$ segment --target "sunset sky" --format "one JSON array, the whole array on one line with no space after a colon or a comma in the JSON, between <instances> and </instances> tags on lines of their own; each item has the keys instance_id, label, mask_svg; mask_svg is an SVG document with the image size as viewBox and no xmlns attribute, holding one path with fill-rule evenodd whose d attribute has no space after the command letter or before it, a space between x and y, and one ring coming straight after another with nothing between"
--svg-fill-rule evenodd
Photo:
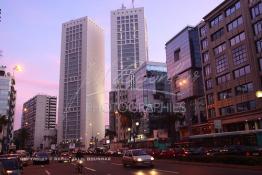
<instances>
[{"instance_id":1,"label":"sunset sky","mask_svg":"<svg viewBox=\"0 0 262 175\"><path fill-rule=\"evenodd\" d=\"M15 120L15 129L20 128L22 105L25 101L38 94L58 95L59 77L60 48L61 42L61 23L84 16L88 16L105 29L105 39L106 55L105 60L106 64L105 71L106 86L105 93L106 95L110 90L110 11L121 7L122 2L128 7L131 7L131 0L41 0L0 0L0 6L2 12L0 26L0 48L3 52L0 61L0 65L6 65L11 73L13 66L19 64L24 67L24 71L15 73L16 80L17 98ZM135 0L135 7L144 7L148 25L149 49L149 60L154 61L165 62L165 42L172 38L172 37L187 25L195 25L199 23L203 16L224 0Z\"/></svg>"}]
</instances>

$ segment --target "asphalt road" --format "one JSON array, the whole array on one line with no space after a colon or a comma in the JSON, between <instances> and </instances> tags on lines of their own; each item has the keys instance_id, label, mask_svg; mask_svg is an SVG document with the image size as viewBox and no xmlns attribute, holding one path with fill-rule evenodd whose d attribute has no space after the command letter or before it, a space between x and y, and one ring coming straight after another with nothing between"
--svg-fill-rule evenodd
<instances>
[{"instance_id":1,"label":"asphalt road","mask_svg":"<svg viewBox=\"0 0 262 175\"><path fill-rule=\"evenodd\" d=\"M121 163L121 159L112 159L110 160L89 160L84 163L84 170L83 174L88 175L177 175L175 174L182 175L261 175L262 171L255 170L251 170L235 168L212 167L206 166L189 165L181 164L176 164L172 161L158 160L155 161L155 168L131 168L133 167L124 168ZM24 168L24 175L76 175L77 173L75 169L75 163L64 163L52 162L48 165L30 165Z\"/></svg>"}]
</instances>

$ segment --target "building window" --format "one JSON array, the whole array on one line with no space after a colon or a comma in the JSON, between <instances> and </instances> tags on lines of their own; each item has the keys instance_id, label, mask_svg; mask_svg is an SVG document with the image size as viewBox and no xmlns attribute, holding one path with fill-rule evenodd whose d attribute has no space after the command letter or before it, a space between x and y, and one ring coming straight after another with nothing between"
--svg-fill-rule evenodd
<instances>
[{"instance_id":1,"label":"building window","mask_svg":"<svg viewBox=\"0 0 262 175\"><path fill-rule=\"evenodd\" d=\"M234 65L238 65L247 61L247 54L245 45L243 45L241 46L236 48L232 50L232 53Z\"/></svg>"},{"instance_id":2,"label":"building window","mask_svg":"<svg viewBox=\"0 0 262 175\"><path fill-rule=\"evenodd\" d=\"M210 108L212 109L208 109L208 114L209 118L213 118L217 116L216 115L215 108Z\"/></svg>"},{"instance_id":3,"label":"building window","mask_svg":"<svg viewBox=\"0 0 262 175\"><path fill-rule=\"evenodd\" d=\"M257 52L260 53L262 52L262 40L260 40L256 42L256 44Z\"/></svg>"},{"instance_id":4,"label":"building window","mask_svg":"<svg viewBox=\"0 0 262 175\"><path fill-rule=\"evenodd\" d=\"M225 56L225 55L222 56L216 59L216 69L217 73L220 73L226 70L227 68L228 70L228 62L226 57Z\"/></svg>"},{"instance_id":5,"label":"building window","mask_svg":"<svg viewBox=\"0 0 262 175\"><path fill-rule=\"evenodd\" d=\"M207 48L208 46L208 41L209 40L205 39L201 41L201 44L202 50Z\"/></svg>"},{"instance_id":6,"label":"building window","mask_svg":"<svg viewBox=\"0 0 262 175\"><path fill-rule=\"evenodd\" d=\"M212 42L213 41L214 41L222 37L224 33L224 28L222 28L220 29L211 35Z\"/></svg>"},{"instance_id":7,"label":"building window","mask_svg":"<svg viewBox=\"0 0 262 175\"><path fill-rule=\"evenodd\" d=\"M245 33L243 32L239 34L230 39L230 42L231 46L235 46L234 45L239 43L244 40L245 40Z\"/></svg>"},{"instance_id":8,"label":"building window","mask_svg":"<svg viewBox=\"0 0 262 175\"><path fill-rule=\"evenodd\" d=\"M240 2L239 1L232 6L226 10L226 16L229 16L234 13L234 12L240 8Z\"/></svg>"},{"instance_id":9,"label":"building window","mask_svg":"<svg viewBox=\"0 0 262 175\"><path fill-rule=\"evenodd\" d=\"M238 69L234 71L234 77L237 78L238 78L250 73L250 66L249 65Z\"/></svg>"},{"instance_id":10,"label":"building window","mask_svg":"<svg viewBox=\"0 0 262 175\"><path fill-rule=\"evenodd\" d=\"M215 18L210 22L210 26L212 27L219 24L223 19L223 14L221 14Z\"/></svg>"},{"instance_id":11,"label":"building window","mask_svg":"<svg viewBox=\"0 0 262 175\"><path fill-rule=\"evenodd\" d=\"M174 51L174 60L175 62L179 60L180 58L180 49L178 49Z\"/></svg>"},{"instance_id":12,"label":"building window","mask_svg":"<svg viewBox=\"0 0 262 175\"><path fill-rule=\"evenodd\" d=\"M239 17L227 25L227 30L230 31L236 28L242 24L243 24L243 19L241 15L240 17Z\"/></svg>"},{"instance_id":13,"label":"building window","mask_svg":"<svg viewBox=\"0 0 262 175\"><path fill-rule=\"evenodd\" d=\"M254 24L254 29L255 35L257 35L261 33L262 31L262 20L258 21L258 22Z\"/></svg>"},{"instance_id":14,"label":"building window","mask_svg":"<svg viewBox=\"0 0 262 175\"><path fill-rule=\"evenodd\" d=\"M221 100L227 99L232 97L232 93L231 89L229 89L218 93L218 99Z\"/></svg>"},{"instance_id":15,"label":"building window","mask_svg":"<svg viewBox=\"0 0 262 175\"><path fill-rule=\"evenodd\" d=\"M222 44L218 46L215 48L214 49L214 54L217 55L224 51L226 48L226 43L222 43Z\"/></svg>"},{"instance_id":16,"label":"building window","mask_svg":"<svg viewBox=\"0 0 262 175\"><path fill-rule=\"evenodd\" d=\"M253 85L253 83L246 83L248 84L243 84L236 87L235 88L236 95L239 95L248 93L253 91L254 90Z\"/></svg>"},{"instance_id":17,"label":"building window","mask_svg":"<svg viewBox=\"0 0 262 175\"><path fill-rule=\"evenodd\" d=\"M206 36L207 32L207 26L206 25L200 28L200 35L201 37Z\"/></svg>"},{"instance_id":18,"label":"building window","mask_svg":"<svg viewBox=\"0 0 262 175\"><path fill-rule=\"evenodd\" d=\"M219 85L227 82L231 80L231 78L230 73L226 73L228 74L225 74L221 76L217 77L217 85Z\"/></svg>"},{"instance_id":19,"label":"building window","mask_svg":"<svg viewBox=\"0 0 262 175\"><path fill-rule=\"evenodd\" d=\"M252 6L251 13L252 18L254 18L258 16L262 13L262 2L261 2L257 4L253 7Z\"/></svg>"},{"instance_id":20,"label":"building window","mask_svg":"<svg viewBox=\"0 0 262 175\"><path fill-rule=\"evenodd\" d=\"M236 106L237 112L243 112L256 109L256 103L253 99L252 101L249 101L237 104Z\"/></svg>"},{"instance_id":21,"label":"building window","mask_svg":"<svg viewBox=\"0 0 262 175\"><path fill-rule=\"evenodd\" d=\"M222 116L224 116L232 114L235 112L234 106L232 105L230 106L224 107L219 109L221 117Z\"/></svg>"},{"instance_id":22,"label":"building window","mask_svg":"<svg viewBox=\"0 0 262 175\"><path fill-rule=\"evenodd\" d=\"M213 88L213 86L212 79L210 79L206 81L206 89L208 90Z\"/></svg>"},{"instance_id":23,"label":"building window","mask_svg":"<svg viewBox=\"0 0 262 175\"><path fill-rule=\"evenodd\" d=\"M211 67L212 66L208 65L204 67L205 76L209 76L211 73Z\"/></svg>"},{"instance_id":24,"label":"building window","mask_svg":"<svg viewBox=\"0 0 262 175\"><path fill-rule=\"evenodd\" d=\"M203 63L207 63L209 60L209 56L208 52L204 52L206 53L203 53Z\"/></svg>"},{"instance_id":25,"label":"building window","mask_svg":"<svg viewBox=\"0 0 262 175\"><path fill-rule=\"evenodd\" d=\"M259 59L260 71L262 71L262 58Z\"/></svg>"},{"instance_id":26,"label":"building window","mask_svg":"<svg viewBox=\"0 0 262 175\"><path fill-rule=\"evenodd\" d=\"M209 105L214 104L214 101L213 94L208 94L207 97L207 104Z\"/></svg>"}]
</instances>

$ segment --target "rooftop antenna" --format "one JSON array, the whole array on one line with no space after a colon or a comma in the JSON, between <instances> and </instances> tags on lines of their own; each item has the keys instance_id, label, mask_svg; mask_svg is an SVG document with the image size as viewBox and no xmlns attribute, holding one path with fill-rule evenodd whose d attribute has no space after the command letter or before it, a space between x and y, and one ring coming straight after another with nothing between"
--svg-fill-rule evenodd
<instances>
[{"instance_id":1,"label":"rooftop antenna","mask_svg":"<svg viewBox=\"0 0 262 175\"><path fill-rule=\"evenodd\" d=\"M122 9L126 9L126 8L123 2L122 4Z\"/></svg>"},{"instance_id":2,"label":"rooftop antenna","mask_svg":"<svg viewBox=\"0 0 262 175\"><path fill-rule=\"evenodd\" d=\"M134 9L134 4L135 0L132 0L132 5Z\"/></svg>"}]
</instances>

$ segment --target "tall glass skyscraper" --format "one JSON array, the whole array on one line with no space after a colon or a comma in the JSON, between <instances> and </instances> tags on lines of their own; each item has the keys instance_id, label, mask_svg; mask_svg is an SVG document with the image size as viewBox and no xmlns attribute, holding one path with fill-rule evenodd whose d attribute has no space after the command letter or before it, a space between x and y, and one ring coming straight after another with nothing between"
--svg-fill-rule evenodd
<instances>
[{"instance_id":1,"label":"tall glass skyscraper","mask_svg":"<svg viewBox=\"0 0 262 175\"><path fill-rule=\"evenodd\" d=\"M64 141L71 142L79 142L87 147L89 146L89 142L92 137L104 136L104 113L102 109L104 102L104 30L100 27L88 17L84 17L67 22L62 25L62 38L60 70L59 104L58 121L58 142Z\"/></svg>"},{"instance_id":2,"label":"tall glass skyscraper","mask_svg":"<svg viewBox=\"0 0 262 175\"><path fill-rule=\"evenodd\" d=\"M129 79L133 77L129 75L133 72L133 71L143 63L148 60L148 51L147 34L147 30L146 21L144 15L144 8L135 8L127 9L123 5L122 8L111 12L111 85L112 91L121 85L125 85L124 87L130 86L130 84L134 81Z\"/></svg>"}]
</instances>

